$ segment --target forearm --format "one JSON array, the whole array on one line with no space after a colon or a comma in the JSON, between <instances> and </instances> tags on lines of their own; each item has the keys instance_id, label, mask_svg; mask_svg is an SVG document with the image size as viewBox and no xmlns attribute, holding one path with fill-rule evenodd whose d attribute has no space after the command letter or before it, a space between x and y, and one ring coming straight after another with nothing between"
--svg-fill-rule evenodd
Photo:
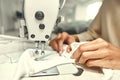
<instances>
[{"instance_id":1,"label":"forearm","mask_svg":"<svg viewBox=\"0 0 120 80\"><path fill-rule=\"evenodd\" d=\"M77 37L79 41L88 41L93 40L99 37L100 37L94 30L90 29L89 30L79 34L77 34Z\"/></svg>"}]
</instances>

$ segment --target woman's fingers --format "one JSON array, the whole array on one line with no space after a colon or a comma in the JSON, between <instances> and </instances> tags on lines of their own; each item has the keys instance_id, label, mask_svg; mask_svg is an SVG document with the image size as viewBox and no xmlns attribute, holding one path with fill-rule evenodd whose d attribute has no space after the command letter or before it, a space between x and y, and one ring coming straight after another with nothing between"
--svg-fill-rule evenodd
<instances>
[{"instance_id":1,"label":"woman's fingers","mask_svg":"<svg viewBox=\"0 0 120 80\"><path fill-rule=\"evenodd\" d=\"M68 36L69 35L65 32L61 33L59 33L57 38L57 42L59 51L59 53L62 53L63 51L63 45L65 42Z\"/></svg>"},{"instance_id":2,"label":"woman's fingers","mask_svg":"<svg viewBox=\"0 0 120 80\"><path fill-rule=\"evenodd\" d=\"M86 51L93 51L104 47L108 47L109 44L103 40L99 38L99 39L94 40L90 42L88 42L84 44L81 45L80 48L83 52Z\"/></svg>"},{"instance_id":3,"label":"woman's fingers","mask_svg":"<svg viewBox=\"0 0 120 80\"><path fill-rule=\"evenodd\" d=\"M72 50L71 48L71 44L70 46L69 44L66 50L68 53Z\"/></svg>"},{"instance_id":4,"label":"woman's fingers","mask_svg":"<svg viewBox=\"0 0 120 80\"><path fill-rule=\"evenodd\" d=\"M111 65L111 63L112 65L111 60L105 59L98 59L94 60L88 60L85 64L89 67L98 67L107 68L111 68L112 70L113 66Z\"/></svg>"},{"instance_id":5,"label":"woman's fingers","mask_svg":"<svg viewBox=\"0 0 120 80\"><path fill-rule=\"evenodd\" d=\"M79 61L81 64L85 64L88 60L95 60L93 59L97 60L95 59L101 59L105 58L109 56L109 54L107 50L108 49L98 49L100 50L92 51L84 52L82 53L80 58Z\"/></svg>"},{"instance_id":6,"label":"woman's fingers","mask_svg":"<svg viewBox=\"0 0 120 80\"><path fill-rule=\"evenodd\" d=\"M58 51L58 45L56 40L51 40L53 41L50 41L49 45L55 50Z\"/></svg>"}]
</instances>

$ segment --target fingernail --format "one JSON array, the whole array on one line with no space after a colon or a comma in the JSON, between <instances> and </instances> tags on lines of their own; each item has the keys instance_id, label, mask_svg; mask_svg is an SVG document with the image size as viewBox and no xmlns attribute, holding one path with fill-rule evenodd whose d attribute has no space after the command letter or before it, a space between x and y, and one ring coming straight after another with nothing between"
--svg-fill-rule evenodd
<instances>
[{"instance_id":1,"label":"fingernail","mask_svg":"<svg viewBox=\"0 0 120 80\"><path fill-rule=\"evenodd\" d=\"M70 49L68 49L67 51L69 54L70 50Z\"/></svg>"},{"instance_id":2,"label":"fingernail","mask_svg":"<svg viewBox=\"0 0 120 80\"><path fill-rule=\"evenodd\" d=\"M62 54L62 51L60 49L59 54Z\"/></svg>"},{"instance_id":3,"label":"fingernail","mask_svg":"<svg viewBox=\"0 0 120 80\"><path fill-rule=\"evenodd\" d=\"M61 56L62 52L63 51L59 51L59 56Z\"/></svg>"}]
</instances>

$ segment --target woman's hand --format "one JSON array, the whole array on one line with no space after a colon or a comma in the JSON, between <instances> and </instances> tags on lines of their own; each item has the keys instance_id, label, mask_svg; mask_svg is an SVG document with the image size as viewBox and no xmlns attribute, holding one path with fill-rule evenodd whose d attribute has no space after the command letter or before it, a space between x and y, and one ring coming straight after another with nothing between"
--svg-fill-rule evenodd
<instances>
[{"instance_id":1,"label":"woman's hand","mask_svg":"<svg viewBox=\"0 0 120 80\"><path fill-rule=\"evenodd\" d=\"M75 35L69 35L68 33L64 32L60 33L54 38L54 39L50 41L50 45L52 48L60 53L64 52L63 51L63 44L68 44L69 45L74 42L77 41L78 41L78 37ZM70 45L67 49L67 52L71 51L70 50Z\"/></svg>"},{"instance_id":2,"label":"woman's hand","mask_svg":"<svg viewBox=\"0 0 120 80\"><path fill-rule=\"evenodd\" d=\"M87 43L83 44L80 46L79 47L74 53L72 56L72 58L75 58L77 63L78 61L79 63L87 65L89 67L101 67L115 69L120 69L120 48L117 47L112 45L113 44L111 44L100 38L97 39Z\"/></svg>"}]
</instances>

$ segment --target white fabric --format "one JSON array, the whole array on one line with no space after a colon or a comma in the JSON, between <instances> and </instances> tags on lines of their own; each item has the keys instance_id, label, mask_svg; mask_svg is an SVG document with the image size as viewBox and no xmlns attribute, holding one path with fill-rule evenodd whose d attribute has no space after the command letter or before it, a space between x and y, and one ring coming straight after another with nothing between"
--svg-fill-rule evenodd
<instances>
[{"instance_id":1,"label":"white fabric","mask_svg":"<svg viewBox=\"0 0 120 80\"><path fill-rule=\"evenodd\" d=\"M49 68L56 66L61 64L74 63L74 59L71 59L70 56L72 54L66 55L64 54L66 54L65 51L63 55L65 56L59 56L59 54L55 51L47 51L46 49L45 53L48 53L44 56L40 57L42 59L38 61L35 61L34 58L34 54L33 56L34 49L29 49L25 51L20 58L18 65L17 70L16 72L13 80L18 80L26 75L27 76L29 76L31 74L36 73Z\"/></svg>"},{"instance_id":2,"label":"white fabric","mask_svg":"<svg viewBox=\"0 0 120 80\"><path fill-rule=\"evenodd\" d=\"M111 69L107 69L103 68L102 70L104 75L102 78L102 80L111 80L113 76L113 70Z\"/></svg>"}]
</instances>

